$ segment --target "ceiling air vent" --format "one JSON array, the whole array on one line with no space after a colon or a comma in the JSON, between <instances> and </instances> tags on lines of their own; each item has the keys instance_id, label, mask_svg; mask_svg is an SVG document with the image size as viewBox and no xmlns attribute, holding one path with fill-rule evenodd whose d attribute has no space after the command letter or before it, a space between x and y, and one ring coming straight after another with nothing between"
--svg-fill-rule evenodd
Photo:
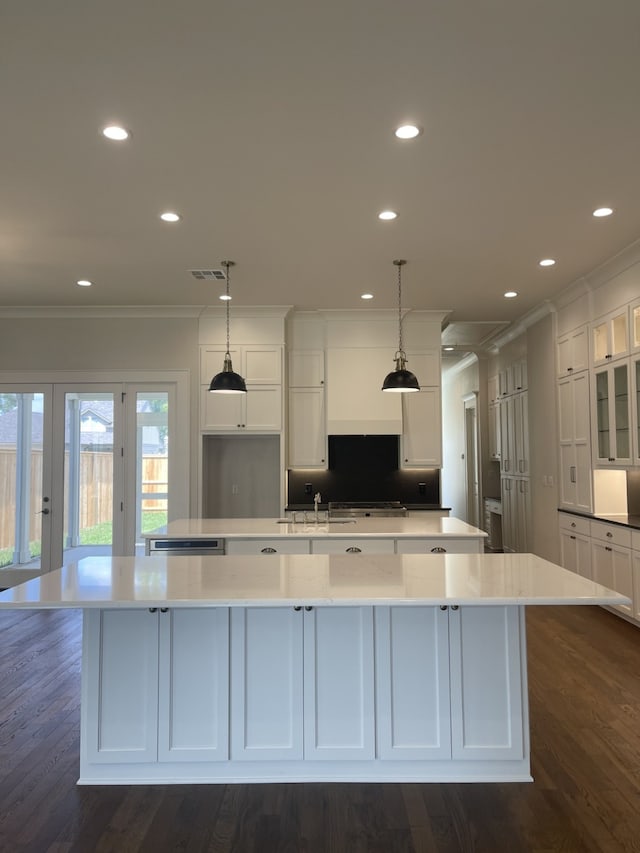
<instances>
[{"instance_id":1,"label":"ceiling air vent","mask_svg":"<svg viewBox=\"0 0 640 853\"><path fill-rule=\"evenodd\" d=\"M209 280L226 281L226 275L223 269L199 269L197 270L190 270L190 272L195 279L200 280Z\"/></svg>"}]
</instances>

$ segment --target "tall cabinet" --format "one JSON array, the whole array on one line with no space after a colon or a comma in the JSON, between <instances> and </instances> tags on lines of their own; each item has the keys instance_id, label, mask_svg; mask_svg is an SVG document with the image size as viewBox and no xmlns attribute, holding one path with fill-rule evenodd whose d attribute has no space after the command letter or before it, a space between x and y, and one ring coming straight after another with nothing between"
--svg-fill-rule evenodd
<instances>
[{"instance_id":1,"label":"tall cabinet","mask_svg":"<svg viewBox=\"0 0 640 853\"><path fill-rule=\"evenodd\" d=\"M500 372L499 429L499 455L501 478L503 545L505 551L522 552L529 550L530 530L530 510L528 389L526 359L520 359L510 364Z\"/></svg>"}]
</instances>

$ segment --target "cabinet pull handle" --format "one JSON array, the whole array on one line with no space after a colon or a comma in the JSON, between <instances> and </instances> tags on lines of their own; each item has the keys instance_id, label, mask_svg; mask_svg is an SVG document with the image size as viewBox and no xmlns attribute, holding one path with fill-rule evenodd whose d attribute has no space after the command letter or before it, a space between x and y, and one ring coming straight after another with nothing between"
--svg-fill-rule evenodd
<instances>
[{"instance_id":1,"label":"cabinet pull handle","mask_svg":"<svg viewBox=\"0 0 640 853\"><path fill-rule=\"evenodd\" d=\"M308 611L312 611L313 607L311 606L305 606L305 611L310 612Z\"/></svg>"},{"instance_id":2,"label":"cabinet pull handle","mask_svg":"<svg viewBox=\"0 0 640 853\"><path fill-rule=\"evenodd\" d=\"M576 527L576 523L575 522L571 522L571 527L574 528Z\"/></svg>"},{"instance_id":3,"label":"cabinet pull handle","mask_svg":"<svg viewBox=\"0 0 640 853\"><path fill-rule=\"evenodd\" d=\"M150 613L154 613L157 612L157 608L155 607L150 607L149 610Z\"/></svg>"},{"instance_id":4,"label":"cabinet pull handle","mask_svg":"<svg viewBox=\"0 0 640 853\"><path fill-rule=\"evenodd\" d=\"M613 535L611 531L607 531L606 534L607 537L609 538L613 538Z\"/></svg>"},{"instance_id":5,"label":"cabinet pull handle","mask_svg":"<svg viewBox=\"0 0 640 853\"><path fill-rule=\"evenodd\" d=\"M576 536L572 534L570 534L570 538L573 540L577 539L576 538Z\"/></svg>"},{"instance_id":6,"label":"cabinet pull handle","mask_svg":"<svg viewBox=\"0 0 640 853\"><path fill-rule=\"evenodd\" d=\"M572 483L576 483L576 466L570 466L570 482Z\"/></svg>"},{"instance_id":7,"label":"cabinet pull handle","mask_svg":"<svg viewBox=\"0 0 640 853\"><path fill-rule=\"evenodd\" d=\"M354 546L346 548L346 553L361 553L362 549L358 547Z\"/></svg>"},{"instance_id":8,"label":"cabinet pull handle","mask_svg":"<svg viewBox=\"0 0 640 853\"><path fill-rule=\"evenodd\" d=\"M438 546L431 549L431 553L446 553L446 549L444 547Z\"/></svg>"},{"instance_id":9,"label":"cabinet pull handle","mask_svg":"<svg viewBox=\"0 0 640 853\"><path fill-rule=\"evenodd\" d=\"M442 611L446 611L448 609L447 605L440 605L440 610Z\"/></svg>"},{"instance_id":10,"label":"cabinet pull handle","mask_svg":"<svg viewBox=\"0 0 640 853\"><path fill-rule=\"evenodd\" d=\"M272 547L266 547L261 549L261 553L266 553L264 554L271 553L277 553L276 549Z\"/></svg>"},{"instance_id":11,"label":"cabinet pull handle","mask_svg":"<svg viewBox=\"0 0 640 853\"><path fill-rule=\"evenodd\" d=\"M451 607L452 611L457 611L459 608L459 606L457 605L452 605Z\"/></svg>"},{"instance_id":12,"label":"cabinet pull handle","mask_svg":"<svg viewBox=\"0 0 640 853\"><path fill-rule=\"evenodd\" d=\"M168 607L161 607L160 610L161 613L167 613L169 609Z\"/></svg>"},{"instance_id":13,"label":"cabinet pull handle","mask_svg":"<svg viewBox=\"0 0 640 853\"><path fill-rule=\"evenodd\" d=\"M609 552L613 551L611 550L613 549L609 546L605 546L605 550Z\"/></svg>"},{"instance_id":14,"label":"cabinet pull handle","mask_svg":"<svg viewBox=\"0 0 640 853\"><path fill-rule=\"evenodd\" d=\"M302 607L298 605L293 607L294 611L299 612L297 611L301 611Z\"/></svg>"}]
</instances>

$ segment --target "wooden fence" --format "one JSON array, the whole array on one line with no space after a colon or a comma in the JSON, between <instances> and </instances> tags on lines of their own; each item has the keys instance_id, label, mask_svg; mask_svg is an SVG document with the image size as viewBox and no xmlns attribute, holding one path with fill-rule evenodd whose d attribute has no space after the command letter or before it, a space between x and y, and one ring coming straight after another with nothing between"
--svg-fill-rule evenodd
<instances>
[{"instance_id":1,"label":"wooden fence","mask_svg":"<svg viewBox=\"0 0 640 853\"><path fill-rule=\"evenodd\" d=\"M80 530L112 521L113 481L113 457L112 453L80 452L80 490L79 494ZM0 549L13 547L15 536L16 491L16 451L8 449L0 449ZM34 450L31 455L30 504L31 530L29 535L30 541L37 541L41 537L42 481L42 451ZM166 495L168 487L168 457L151 456L142 458L142 493ZM166 511L166 497L143 499L142 509L146 511ZM67 493L68 459L65 457L65 494Z\"/></svg>"}]
</instances>

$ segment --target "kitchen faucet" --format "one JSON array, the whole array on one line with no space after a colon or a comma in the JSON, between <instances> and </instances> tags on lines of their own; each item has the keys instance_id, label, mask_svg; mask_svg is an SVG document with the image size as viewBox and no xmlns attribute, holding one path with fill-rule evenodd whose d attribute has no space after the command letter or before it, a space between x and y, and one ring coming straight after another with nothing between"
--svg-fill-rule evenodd
<instances>
[{"instance_id":1,"label":"kitchen faucet","mask_svg":"<svg viewBox=\"0 0 640 853\"><path fill-rule=\"evenodd\" d=\"M319 522L318 507L321 500L321 496L320 492L316 492L314 496L314 505L315 523L318 524Z\"/></svg>"}]
</instances>

